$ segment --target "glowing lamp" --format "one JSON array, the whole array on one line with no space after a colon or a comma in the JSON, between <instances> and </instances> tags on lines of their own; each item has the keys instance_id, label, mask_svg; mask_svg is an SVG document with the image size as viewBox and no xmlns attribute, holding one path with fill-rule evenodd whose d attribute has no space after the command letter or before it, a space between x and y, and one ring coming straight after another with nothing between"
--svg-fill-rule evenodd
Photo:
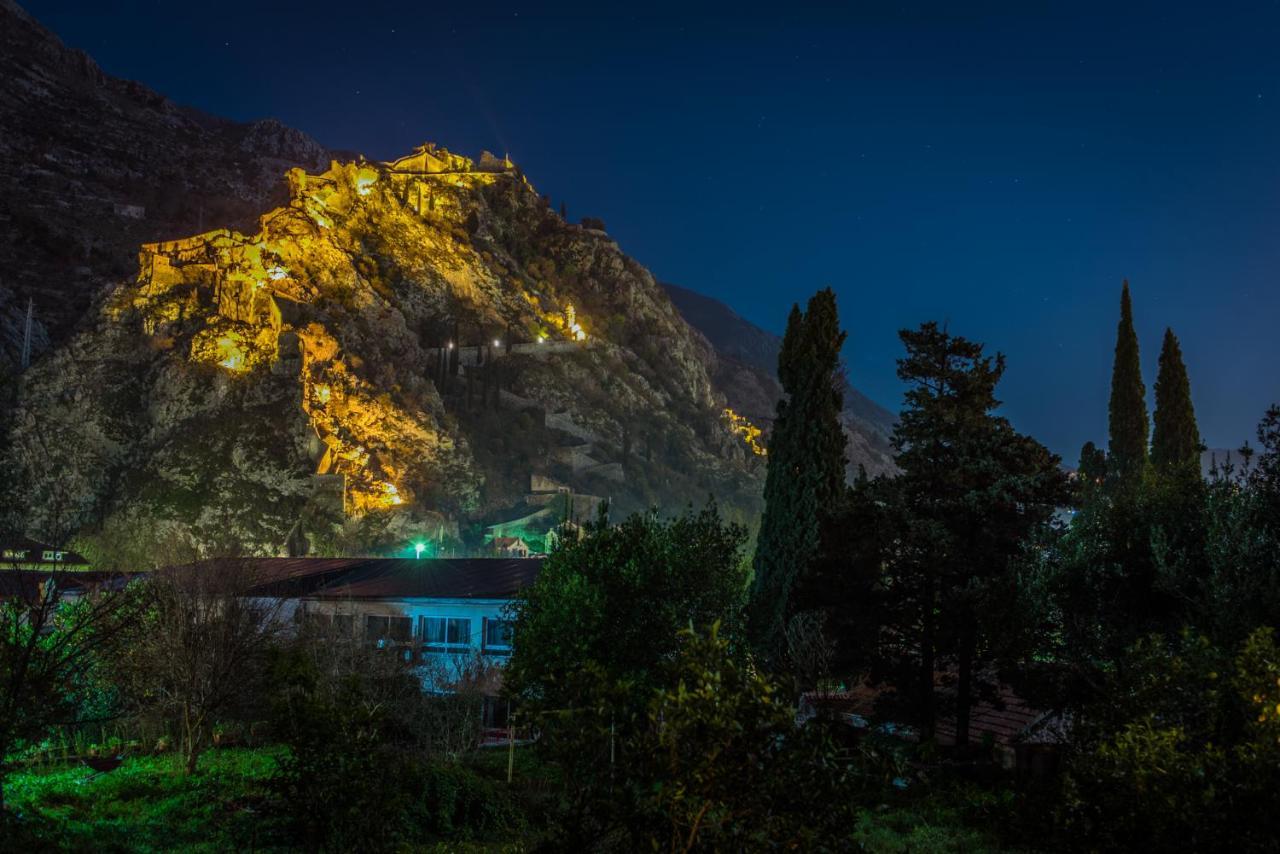
<instances>
[{"instance_id":1,"label":"glowing lamp","mask_svg":"<svg viewBox=\"0 0 1280 854\"><path fill-rule=\"evenodd\" d=\"M415 559L420 559L424 550L426 549L425 543L418 542L413 545L415 555Z\"/></svg>"},{"instance_id":2,"label":"glowing lamp","mask_svg":"<svg viewBox=\"0 0 1280 854\"><path fill-rule=\"evenodd\" d=\"M500 340L496 339L494 339L493 344L494 347L498 347L502 345L500 345Z\"/></svg>"}]
</instances>

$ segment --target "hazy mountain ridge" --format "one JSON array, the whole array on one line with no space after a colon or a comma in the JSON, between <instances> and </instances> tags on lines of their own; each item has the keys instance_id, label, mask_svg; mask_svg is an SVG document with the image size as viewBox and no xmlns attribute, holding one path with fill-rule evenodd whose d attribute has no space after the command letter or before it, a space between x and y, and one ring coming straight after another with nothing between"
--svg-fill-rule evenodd
<instances>
[{"instance_id":1,"label":"hazy mountain ridge","mask_svg":"<svg viewBox=\"0 0 1280 854\"><path fill-rule=\"evenodd\" d=\"M725 304L715 299L680 286L664 283L663 288L688 322L703 335L716 350L719 360L714 377L717 389L724 393L731 408L765 428L771 424L782 389L776 377L777 358L781 345L780 337L747 321ZM871 475L896 471L889 441L897 417L847 383L844 388L843 416L848 444L850 476L855 475L860 465Z\"/></svg>"}]
</instances>

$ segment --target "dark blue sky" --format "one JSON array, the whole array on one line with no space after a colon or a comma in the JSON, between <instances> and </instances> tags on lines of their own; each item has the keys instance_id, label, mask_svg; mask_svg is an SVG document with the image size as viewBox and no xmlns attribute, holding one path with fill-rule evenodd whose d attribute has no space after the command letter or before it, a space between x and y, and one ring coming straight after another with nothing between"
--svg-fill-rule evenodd
<instances>
[{"instance_id":1,"label":"dark blue sky","mask_svg":"<svg viewBox=\"0 0 1280 854\"><path fill-rule=\"evenodd\" d=\"M768 15L727 7L594 4L548 12L541 5L299 2L200 3L25 0L27 8L70 44L90 51L109 73L140 80L179 101L240 120L273 115L332 146L386 159L429 139L464 153L509 152L541 191L567 203L571 217L601 216L624 248L660 277L719 297L759 325L779 331L791 303L828 284L836 288L849 340L846 355L853 383L895 411L901 394L894 373L898 328L934 318L1007 354L1006 411L1018 425L1073 461L1083 440L1105 441L1107 388L1121 278L1131 280L1149 390L1164 325L1180 335L1203 434L1210 445L1237 447L1280 391L1280 289L1275 281L1280 245L1280 8L1276 3L1043 4L869 3L852 10L773 2Z\"/></svg>"}]
</instances>

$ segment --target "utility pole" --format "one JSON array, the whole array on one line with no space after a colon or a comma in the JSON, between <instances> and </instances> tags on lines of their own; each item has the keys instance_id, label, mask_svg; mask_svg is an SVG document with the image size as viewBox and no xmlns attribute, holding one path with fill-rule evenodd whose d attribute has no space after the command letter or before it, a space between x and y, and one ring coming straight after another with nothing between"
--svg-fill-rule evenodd
<instances>
[{"instance_id":1,"label":"utility pole","mask_svg":"<svg viewBox=\"0 0 1280 854\"><path fill-rule=\"evenodd\" d=\"M26 315L23 340L20 363L21 369L24 370L28 368L30 363L31 346L31 342L33 327L33 298L29 297L28 307Z\"/></svg>"}]
</instances>

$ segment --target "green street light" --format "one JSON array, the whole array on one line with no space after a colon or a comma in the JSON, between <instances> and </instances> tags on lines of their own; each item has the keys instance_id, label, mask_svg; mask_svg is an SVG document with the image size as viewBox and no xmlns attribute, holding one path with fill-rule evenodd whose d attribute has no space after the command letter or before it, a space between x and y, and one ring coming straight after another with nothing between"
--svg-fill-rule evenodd
<instances>
[{"instance_id":1,"label":"green street light","mask_svg":"<svg viewBox=\"0 0 1280 854\"><path fill-rule=\"evenodd\" d=\"M425 543L418 542L413 545L415 553L415 558L420 560L422 554L426 547Z\"/></svg>"}]
</instances>

